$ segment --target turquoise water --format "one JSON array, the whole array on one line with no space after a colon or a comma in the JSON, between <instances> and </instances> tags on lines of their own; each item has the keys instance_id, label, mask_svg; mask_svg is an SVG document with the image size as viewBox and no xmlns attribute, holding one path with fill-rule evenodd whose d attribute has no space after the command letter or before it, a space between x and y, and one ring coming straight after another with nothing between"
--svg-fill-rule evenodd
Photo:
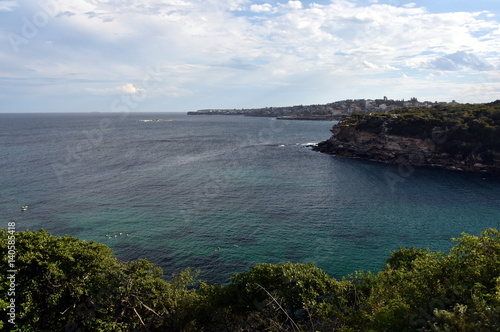
<instances>
[{"instance_id":1,"label":"turquoise water","mask_svg":"<svg viewBox=\"0 0 500 332\"><path fill-rule=\"evenodd\" d=\"M489 227L500 227L500 181L498 177L433 169L399 169L395 166L332 156L311 151L305 144L324 140L330 136L331 122L290 121L232 116L189 116L182 114L0 114L0 206L5 222L16 221L18 229L46 229L57 235L67 234L108 244L122 260L147 258L161 266L167 275L189 267L201 270L203 279L209 282L226 282L230 276L260 262L314 262L334 277L341 277L358 270L379 270L390 251L402 246L427 247L434 250L448 250L452 244L449 239L465 232L476 234ZM140 122L150 118L169 119L162 122ZM20 205L29 205L29 211L20 212Z\"/></svg>"}]
</instances>

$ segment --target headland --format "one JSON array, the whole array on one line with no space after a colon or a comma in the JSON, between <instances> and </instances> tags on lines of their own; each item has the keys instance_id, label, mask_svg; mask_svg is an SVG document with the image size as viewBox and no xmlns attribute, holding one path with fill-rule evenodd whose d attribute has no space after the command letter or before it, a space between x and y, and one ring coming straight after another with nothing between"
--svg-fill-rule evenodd
<instances>
[{"instance_id":1,"label":"headland","mask_svg":"<svg viewBox=\"0 0 500 332\"><path fill-rule=\"evenodd\" d=\"M495 102L484 104L438 105L431 107L406 107L386 113L353 114L345 118L332 128L331 138L318 144L314 149L321 152L349 157L356 157L396 164L410 164L416 166L431 166L457 170L500 173L500 99Z\"/></svg>"}]
</instances>

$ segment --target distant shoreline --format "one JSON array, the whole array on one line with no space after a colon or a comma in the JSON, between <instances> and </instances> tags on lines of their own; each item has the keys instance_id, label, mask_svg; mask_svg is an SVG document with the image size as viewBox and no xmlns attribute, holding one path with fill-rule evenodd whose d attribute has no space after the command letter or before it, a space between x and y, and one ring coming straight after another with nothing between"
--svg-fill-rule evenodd
<instances>
[{"instance_id":1,"label":"distant shoreline","mask_svg":"<svg viewBox=\"0 0 500 332\"><path fill-rule=\"evenodd\" d=\"M238 115L260 117L272 117L282 120L301 120L324 121L339 121L352 114L361 113L387 113L405 107L424 107L428 108L440 105L443 106L454 106L459 104L454 101L450 102L433 102L427 101L421 102L414 98L409 101L388 99L385 97L382 99L370 99L342 100L326 104L304 105L242 109L205 109L187 112L187 115Z\"/></svg>"}]
</instances>

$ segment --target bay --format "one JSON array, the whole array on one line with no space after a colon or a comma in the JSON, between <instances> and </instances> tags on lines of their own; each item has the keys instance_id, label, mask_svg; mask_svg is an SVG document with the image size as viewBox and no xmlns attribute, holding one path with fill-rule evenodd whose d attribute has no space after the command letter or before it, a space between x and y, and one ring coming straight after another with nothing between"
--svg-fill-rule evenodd
<instances>
[{"instance_id":1,"label":"bay","mask_svg":"<svg viewBox=\"0 0 500 332\"><path fill-rule=\"evenodd\" d=\"M333 122L294 121L234 116L189 116L179 113L103 113L69 114L0 114L0 209L5 229L8 222L16 222L17 230L43 228L56 235L66 234L103 243L114 249L117 256L124 260L146 258L162 267L167 276L189 267L200 270L202 280L224 284L233 273L242 272L257 263L313 262L337 279L357 270L380 270L391 251L401 246L448 250L452 245L450 239L464 232L477 235L487 227L500 227L500 179L494 176L425 168L401 167L327 155L312 151L305 145L328 139ZM28 211L20 211L21 205L29 205ZM146 119L159 119L168 121L140 121Z\"/></svg>"}]
</instances>

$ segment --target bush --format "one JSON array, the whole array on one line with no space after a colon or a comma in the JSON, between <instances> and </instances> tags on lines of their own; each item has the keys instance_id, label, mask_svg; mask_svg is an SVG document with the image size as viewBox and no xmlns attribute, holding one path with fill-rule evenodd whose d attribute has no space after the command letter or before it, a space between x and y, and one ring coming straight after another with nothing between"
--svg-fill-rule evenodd
<instances>
[{"instance_id":1,"label":"bush","mask_svg":"<svg viewBox=\"0 0 500 332\"><path fill-rule=\"evenodd\" d=\"M16 331L212 331L469 331L497 331L500 324L500 231L489 228L479 236L464 234L454 241L458 243L447 253L411 248L402 248L391 253L383 270L375 274L359 272L341 280L335 280L313 264L259 264L233 277L228 285L210 285L196 282L196 274L187 270L172 278L171 282L164 281L161 269L146 260L119 262L106 245L82 241L69 236L55 237L44 231L35 232L27 231L16 233L16 323L11 330ZM0 305L4 310L8 304L9 281L3 279L0 283ZM0 229L0 247L6 253L8 245L8 232ZM0 270L3 276L7 274L7 259L5 255ZM7 322L5 310L2 313L2 321Z\"/></svg>"},{"instance_id":2,"label":"bush","mask_svg":"<svg viewBox=\"0 0 500 332\"><path fill-rule=\"evenodd\" d=\"M29 231L17 232L15 237L16 263L16 324L13 331L75 331L79 329L91 331L129 331L133 329L154 331L168 326L177 331L179 326L189 326L191 317L186 318L191 311L190 305L196 298L196 293L186 289L189 271L182 274L169 283L162 279L162 270L145 260L122 263L113 256L111 249L102 244L83 241L70 236L56 237L42 230L37 232ZM0 247L6 252L8 241L8 232L2 229L0 233ZM4 280L0 284L1 301L8 301L7 293L9 282ZM7 258L4 257L0 270L3 276L7 274ZM1 321L7 321L5 311Z\"/></svg>"}]
</instances>

